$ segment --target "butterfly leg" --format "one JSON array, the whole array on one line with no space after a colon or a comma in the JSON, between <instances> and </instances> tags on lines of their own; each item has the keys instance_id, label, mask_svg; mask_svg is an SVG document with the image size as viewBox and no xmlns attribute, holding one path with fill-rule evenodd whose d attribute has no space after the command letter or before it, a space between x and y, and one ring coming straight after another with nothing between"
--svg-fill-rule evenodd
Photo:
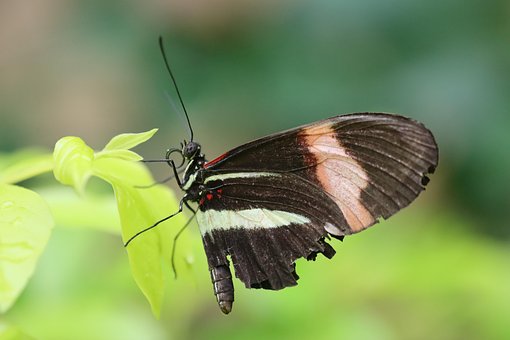
<instances>
[{"instance_id":1,"label":"butterfly leg","mask_svg":"<svg viewBox=\"0 0 510 340\"><path fill-rule=\"evenodd\" d=\"M183 184L179 176L179 171L178 171L176 166L173 160L169 160L169 162L168 162L171 166L173 170L174 176L174 177L176 180L177 184L178 184L180 188L181 186L182 188Z\"/></svg>"},{"instance_id":2,"label":"butterfly leg","mask_svg":"<svg viewBox=\"0 0 510 340\"><path fill-rule=\"evenodd\" d=\"M188 199L187 195L184 195L179 204L179 208L178 211L158 221L151 226L140 231L135 234L131 237L129 238L127 242L125 242L124 247L127 247L135 238L144 233L154 228L164 221L168 220L182 212L184 203L188 203L185 201Z\"/></svg>"},{"instance_id":3,"label":"butterfly leg","mask_svg":"<svg viewBox=\"0 0 510 340\"><path fill-rule=\"evenodd\" d=\"M155 186L161 184L163 184L173 179L175 176L173 173L172 175L167 177L164 179L156 181L153 183L149 185L141 186L135 186L135 188L142 189L147 189ZM180 174L184 172L184 169L180 169L179 171L178 169L178 174Z\"/></svg>"},{"instance_id":4,"label":"butterfly leg","mask_svg":"<svg viewBox=\"0 0 510 340\"><path fill-rule=\"evenodd\" d=\"M191 208L187 202L185 202L185 204L189 209L193 211L193 214L184 225L176 234L173 240L173 246L172 250L171 259L172 271L173 269L175 279L177 279L177 272L175 264L175 252L178 238L187 227L191 221L192 221L195 216L196 212L195 210Z\"/></svg>"}]
</instances>

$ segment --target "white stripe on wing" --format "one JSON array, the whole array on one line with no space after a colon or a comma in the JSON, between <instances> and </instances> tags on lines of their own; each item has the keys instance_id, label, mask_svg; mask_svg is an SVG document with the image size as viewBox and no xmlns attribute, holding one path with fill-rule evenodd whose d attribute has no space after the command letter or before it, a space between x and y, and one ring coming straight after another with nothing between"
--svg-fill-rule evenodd
<instances>
[{"instance_id":1,"label":"white stripe on wing","mask_svg":"<svg viewBox=\"0 0 510 340\"><path fill-rule=\"evenodd\" d=\"M210 176L205 179L204 183L206 183L217 180L222 180L240 178L252 178L265 177L272 176L277 177L281 175L277 173L263 172L239 172L237 173L228 173Z\"/></svg>"},{"instance_id":2,"label":"white stripe on wing","mask_svg":"<svg viewBox=\"0 0 510 340\"><path fill-rule=\"evenodd\" d=\"M252 229L275 228L292 224L306 224L311 222L307 217L293 213L284 211L258 208L235 211L231 210L224 210L220 211L214 210L198 211L196 215L198 224L202 235L216 229L233 229L237 228Z\"/></svg>"}]
</instances>

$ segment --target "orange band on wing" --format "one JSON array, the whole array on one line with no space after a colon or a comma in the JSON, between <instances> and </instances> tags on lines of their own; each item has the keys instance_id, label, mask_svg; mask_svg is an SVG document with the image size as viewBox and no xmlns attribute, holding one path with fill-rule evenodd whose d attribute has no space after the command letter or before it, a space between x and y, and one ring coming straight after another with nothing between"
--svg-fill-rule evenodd
<instances>
[{"instance_id":1,"label":"orange band on wing","mask_svg":"<svg viewBox=\"0 0 510 340\"><path fill-rule=\"evenodd\" d=\"M318 179L326 192L329 193L342 212L350 228L354 232L358 232L375 223L375 219L363 203L361 199L361 193L369 184L368 177L365 171L359 163L349 155L336 137L336 133L330 124L321 124L305 128L301 133L301 135L310 152L315 156L317 163L315 170Z\"/></svg>"}]
</instances>

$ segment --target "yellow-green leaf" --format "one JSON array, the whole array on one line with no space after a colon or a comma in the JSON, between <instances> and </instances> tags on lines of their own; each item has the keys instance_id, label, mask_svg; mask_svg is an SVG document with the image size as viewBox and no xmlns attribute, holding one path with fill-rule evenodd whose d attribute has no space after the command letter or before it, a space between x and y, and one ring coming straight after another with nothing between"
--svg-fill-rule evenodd
<instances>
[{"instance_id":1,"label":"yellow-green leaf","mask_svg":"<svg viewBox=\"0 0 510 340\"><path fill-rule=\"evenodd\" d=\"M0 183L9 184L13 184L41 174L43 173L52 171L53 167L53 160L52 155L47 153L37 154L30 154L30 152L21 151L10 157L15 161L7 165L0 173ZM23 157L18 157L24 154L27 154Z\"/></svg>"},{"instance_id":2,"label":"yellow-green leaf","mask_svg":"<svg viewBox=\"0 0 510 340\"><path fill-rule=\"evenodd\" d=\"M33 273L37 261L47 242L54 223L49 208L43 199L33 191L17 186L2 184L0 188L0 304L0 312L4 312L9 309L23 289Z\"/></svg>"},{"instance_id":3,"label":"yellow-green leaf","mask_svg":"<svg viewBox=\"0 0 510 340\"><path fill-rule=\"evenodd\" d=\"M142 158L128 149L150 138L156 131L156 129L141 134L124 134L113 138L104 150L94 154L92 150L80 139L75 137L67 137L60 140L55 149L55 176L63 183L71 185L77 188L85 184L89 176L96 176L111 184L114 190L121 223L122 234L124 242L139 231L144 229L178 210L178 202L167 186L158 185L147 188L139 188L155 183L144 163L136 162ZM159 315L165 287L164 283L165 273L162 267L165 261L168 265L173 240L177 231L185 223L182 214L150 231L139 236L129 244L127 251L134 279L148 300L155 315ZM182 252L176 254L176 262L180 266L188 256L182 256ZM180 239L181 249L186 249L187 234L183 234Z\"/></svg>"},{"instance_id":4,"label":"yellow-green leaf","mask_svg":"<svg viewBox=\"0 0 510 340\"><path fill-rule=\"evenodd\" d=\"M96 160L94 164L94 174L107 181L113 186L117 202L122 228L122 233L124 242L139 231L151 225L174 212L178 209L178 204L173 194L167 187L160 185L149 188L141 189L136 186L142 183L147 184L153 181L146 167L142 163L130 162L121 159L104 158ZM179 228L184 222L183 216L176 216L176 218L164 223L152 230L137 237L127 248L130 263L134 279L150 303L154 314L158 317L164 293L164 273L162 269L162 260L166 260L166 254L171 253L171 242ZM181 241L186 242L187 235L183 235Z\"/></svg>"},{"instance_id":5,"label":"yellow-green leaf","mask_svg":"<svg viewBox=\"0 0 510 340\"><path fill-rule=\"evenodd\" d=\"M118 135L112 138L107 144L104 148L105 151L118 150L127 150L132 148L146 141L152 137L156 133L158 129L153 129L147 132L139 133L127 133Z\"/></svg>"},{"instance_id":6,"label":"yellow-green leaf","mask_svg":"<svg viewBox=\"0 0 510 340\"><path fill-rule=\"evenodd\" d=\"M70 136L60 139L56 144L54 152L54 175L57 180L64 184L72 186L80 193L82 193L87 182L92 173L92 162L94 158L94 151L79 138Z\"/></svg>"},{"instance_id":7,"label":"yellow-green leaf","mask_svg":"<svg viewBox=\"0 0 510 340\"><path fill-rule=\"evenodd\" d=\"M112 150L110 151L103 151L96 153L95 157L96 159L103 158L117 158L130 161L139 161L143 159L141 156L134 152L129 150Z\"/></svg>"}]
</instances>

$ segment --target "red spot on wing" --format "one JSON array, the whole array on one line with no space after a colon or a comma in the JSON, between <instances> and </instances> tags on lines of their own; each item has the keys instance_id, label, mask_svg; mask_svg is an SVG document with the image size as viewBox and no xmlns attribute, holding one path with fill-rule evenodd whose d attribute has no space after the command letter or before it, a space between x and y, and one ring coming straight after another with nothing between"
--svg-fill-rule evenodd
<instances>
[{"instance_id":1,"label":"red spot on wing","mask_svg":"<svg viewBox=\"0 0 510 340\"><path fill-rule=\"evenodd\" d=\"M227 156L227 153L224 153L211 161L207 162L204 164L204 168L208 168L214 165L219 162Z\"/></svg>"},{"instance_id":2,"label":"red spot on wing","mask_svg":"<svg viewBox=\"0 0 510 340\"><path fill-rule=\"evenodd\" d=\"M207 195L206 193L206 197L208 200L212 200L213 196L213 194L212 193L208 193Z\"/></svg>"},{"instance_id":3,"label":"red spot on wing","mask_svg":"<svg viewBox=\"0 0 510 340\"><path fill-rule=\"evenodd\" d=\"M203 205L205 201L204 197L202 197L199 202L199 205Z\"/></svg>"}]
</instances>

